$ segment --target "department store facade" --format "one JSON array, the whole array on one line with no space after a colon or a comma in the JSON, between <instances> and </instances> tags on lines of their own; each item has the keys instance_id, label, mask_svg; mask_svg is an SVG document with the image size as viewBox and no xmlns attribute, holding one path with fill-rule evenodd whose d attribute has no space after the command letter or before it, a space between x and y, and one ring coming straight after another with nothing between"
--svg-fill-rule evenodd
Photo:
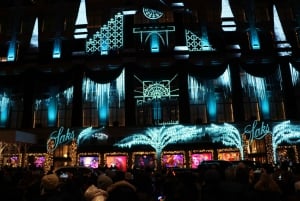
<instances>
[{"instance_id":1,"label":"department store facade","mask_svg":"<svg viewBox=\"0 0 300 201\"><path fill-rule=\"evenodd\" d=\"M281 160L290 160L298 164L299 144L300 95L299 90L299 42L300 10L298 1L262 1L250 3L246 1L220 1L212 3L203 1L185 1L177 4L168 2L155 4L146 1L142 3L129 2L125 6L114 2L102 2L95 0L62 1L54 3L43 1L30 2L25 0L10 4L3 4L0 8L0 42L1 72L0 87L1 97L0 135L2 150L2 165L10 165L15 158L14 166L25 166L33 162L37 156L46 157L47 166L79 165L81 155L97 156L99 165L106 165L108 155L126 155L128 167L134 165L136 155L148 155L158 151L150 144L136 144L130 147L113 146L124 138L137 134L146 134L160 132L160 136L170 135L173 140L163 144L164 148L160 154L182 154L184 159L182 167L192 167L192 154L201 153L212 159L241 160L247 159L267 163L277 163ZM55 138L56 147L49 152L48 141ZM84 139L86 145L81 145L77 139L85 133L90 133ZM186 134L195 134L184 139L182 131ZM168 135L172 129L177 132Z\"/></svg>"}]
</instances>

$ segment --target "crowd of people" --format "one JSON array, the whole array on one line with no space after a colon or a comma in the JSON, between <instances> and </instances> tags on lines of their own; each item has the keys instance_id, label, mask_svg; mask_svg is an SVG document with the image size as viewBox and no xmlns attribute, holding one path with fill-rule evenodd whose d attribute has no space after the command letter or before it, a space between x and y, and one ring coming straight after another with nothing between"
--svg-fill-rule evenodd
<instances>
[{"instance_id":1,"label":"crowd of people","mask_svg":"<svg viewBox=\"0 0 300 201\"><path fill-rule=\"evenodd\" d=\"M235 165L225 168L223 168L217 165L201 166L195 169L180 169L168 168L157 171L150 169L135 169L124 171L108 168L99 168L88 174L82 174L78 172L68 172L66 177L62 178L54 172L43 172L43 170L38 168L18 168L2 167L0 170L0 192L2 201L230 201L266 201L270 200L275 201L300 201L300 168L299 164L290 165L286 164L275 166L270 165L250 166L242 161Z\"/></svg>"}]
</instances>

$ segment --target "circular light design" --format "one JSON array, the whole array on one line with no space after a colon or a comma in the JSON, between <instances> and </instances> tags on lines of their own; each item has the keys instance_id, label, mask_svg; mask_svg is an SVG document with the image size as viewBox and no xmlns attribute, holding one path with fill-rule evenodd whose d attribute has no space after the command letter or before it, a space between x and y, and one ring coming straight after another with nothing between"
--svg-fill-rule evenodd
<instances>
[{"instance_id":1,"label":"circular light design","mask_svg":"<svg viewBox=\"0 0 300 201\"><path fill-rule=\"evenodd\" d=\"M160 11L148 8L143 8L143 12L144 16L148 18L149 19L153 20L158 19L163 16L163 12L160 12Z\"/></svg>"}]
</instances>

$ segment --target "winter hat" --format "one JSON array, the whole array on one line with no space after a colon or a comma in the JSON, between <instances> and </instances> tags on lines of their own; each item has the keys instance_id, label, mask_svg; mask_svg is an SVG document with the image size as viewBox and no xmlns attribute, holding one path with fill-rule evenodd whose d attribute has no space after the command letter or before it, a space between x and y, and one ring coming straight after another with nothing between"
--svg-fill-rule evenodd
<instances>
[{"instance_id":1,"label":"winter hat","mask_svg":"<svg viewBox=\"0 0 300 201\"><path fill-rule=\"evenodd\" d=\"M101 189L96 187L95 185L90 185L92 186L89 186L86 190L84 194L84 196L86 200L87 201L104 201L106 200L108 195L107 192Z\"/></svg>"},{"instance_id":2,"label":"winter hat","mask_svg":"<svg viewBox=\"0 0 300 201\"><path fill-rule=\"evenodd\" d=\"M102 174L98 176L97 181L97 187L102 189L104 190L108 189L106 188L111 185L112 183L113 185L113 180L108 176L106 174Z\"/></svg>"},{"instance_id":3,"label":"winter hat","mask_svg":"<svg viewBox=\"0 0 300 201\"><path fill-rule=\"evenodd\" d=\"M50 174L43 176L41 180L41 183L44 189L47 190L53 190L57 188L60 182L59 181L59 177L55 174Z\"/></svg>"}]
</instances>

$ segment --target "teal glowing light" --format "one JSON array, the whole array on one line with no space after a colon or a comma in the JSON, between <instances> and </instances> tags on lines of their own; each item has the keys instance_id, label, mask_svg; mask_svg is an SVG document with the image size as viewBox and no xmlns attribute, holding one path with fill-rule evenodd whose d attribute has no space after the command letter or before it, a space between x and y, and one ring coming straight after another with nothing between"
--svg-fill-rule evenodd
<instances>
[{"instance_id":1,"label":"teal glowing light","mask_svg":"<svg viewBox=\"0 0 300 201\"><path fill-rule=\"evenodd\" d=\"M191 126L176 125L170 126L163 126L159 127L149 128L143 132L130 135L115 143L114 146L121 148L131 148L132 146L143 145L148 145L154 149L156 153L157 162L160 163L161 154L165 147L170 144L183 143L199 141L203 137L208 134L214 143L219 142L227 146L234 147L240 150L241 159L244 159L243 150L241 136L239 130L235 126L225 123L223 125L219 125L213 124L206 126L201 127Z\"/></svg>"},{"instance_id":2,"label":"teal glowing light","mask_svg":"<svg viewBox=\"0 0 300 201\"><path fill-rule=\"evenodd\" d=\"M54 40L53 55L51 56L55 59L57 59L61 57L61 39L57 38Z\"/></svg>"},{"instance_id":3,"label":"teal glowing light","mask_svg":"<svg viewBox=\"0 0 300 201\"><path fill-rule=\"evenodd\" d=\"M77 145L79 146L92 139L92 138L96 139L100 141L104 141L108 139L108 134L107 136L104 132L103 134L104 127L96 129L91 128L93 127L88 127L80 132L77 138Z\"/></svg>"},{"instance_id":4,"label":"teal glowing light","mask_svg":"<svg viewBox=\"0 0 300 201\"><path fill-rule=\"evenodd\" d=\"M244 159L242 142L240 133L238 129L232 125L225 123L222 125L211 124L210 126L209 126L205 128L205 132L210 136L213 142L220 142L226 146L232 146L238 148L240 152L241 158L242 159Z\"/></svg>"},{"instance_id":5,"label":"teal glowing light","mask_svg":"<svg viewBox=\"0 0 300 201\"><path fill-rule=\"evenodd\" d=\"M217 112L216 95L214 92L211 92L207 93L207 100L206 98L207 103L205 104L207 104L207 108L209 117L209 120L214 122L218 119L216 118Z\"/></svg>"},{"instance_id":6,"label":"teal glowing light","mask_svg":"<svg viewBox=\"0 0 300 201\"><path fill-rule=\"evenodd\" d=\"M225 97L230 97L232 91L231 87L231 83L230 74L229 68L227 68L223 74L221 76L214 80L198 80L198 79L194 77L189 75L188 79L189 99L191 104L202 104L206 103L206 105L209 117L211 121L216 121L217 115L217 106L218 96L219 94L215 92L215 88L218 88L222 90L221 92L221 96L227 98Z\"/></svg>"},{"instance_id":7,"label":"teal glowing light","mask_svg":"<svg viewBox=\"0 0 300 201\"><path fill-rule=\"evenodd\" d=\"M291 63L289 63L289 64L291 75L293 87L294 86L298 85L296 84L299 83L300 77L299 72L295 69Z\"/></svg>"},{"instance_id":8,"label":"teal glowing light","mask_svg":"<svg viewBox=\"0 0 300 201\"><path fill-rule=\"evenodd\" d=\"M107 84L99 84L97 88L99 89L97 90L99 95L98 106L98 110L99 120L100 125L106 125L108 119L109 113L109 95L110 85L109 83Z\"/></svg>"},{"instance_id":9,"label":"teal glowing light","mask_svg":"<svg viewBox=\"0 0 300 201\"><path fill-rule=\"evenodd\" d=\"M5 127L7 123L9 114L9 108L10 100L5 93L2 95L0 95L0 127Z\"/></svg>"},{"instance_id":10,"label":"teal glowing light","mask_svg":"<svg viewBox=\"0 0 300 201\"><path fill-rule=\"evenodd\" d=\"M82 88L83 93L84 101L93 102L97 105L98 113L99 120L101 125L105 125L107 122L109 115L109 109L111 103L112 105L112 99L111 90L116 96L112 98L115 99L116 103L119 108L121 107L121 103L124 101L125 97L125 80L124 82L125 75L125 71L123 70L119 77L114 81L110 83L105 83L103 84L97 83L88 78L87 77L83 79L83 83Z\"/></svg>"},{"instance_id":11,"label":"teal glowing light","mask_svg":"<svg viewBox=\"0 0 300 201\"><path fill-rule=\"evenodd\" d=\"M210 45L207 31L207 27L205 26L201 26L201 34L202 32L201 42L202 50L205 51L211 50L211 45Z\"/></svg>"},{"instance_id":12,"label":"teal glowing light","mask_svg":"<svg viewBox=\"0 0 300 201\"><path fill-rule=\"evenodd\" d=\"M277 148L280 144L285 142L291 144L299 144L300 142L300 126L298 125L292 124L290 120L288 120L278 124L273 127L272 136L272 146L273 150L274 160L278 162L277 154Z\"/></svg>"},{"instance_id":13,"label":"teal glowing light","mask_svg":"<svg viewBox=\"0 0 300 201\"><path fill-rule=\"evenodd\" d=\"M57 117L58 108L57 106L58 102L57 104L57 99L54 97L50 97L48 100L48 126L51 127L56 125Z\"/></svg>"},{"instance_id":14,"label":"teal glowing light","mask_svg":"<svg viewBox=\"0 0 300 201\"><path fill-rule=\"evenodd\" d=\"M149 128L144 132L130 135L124 138L118 142L113 145L122 148L130 148L136 145L149 145L155 150L158 167L160 167L161 155L162 152L165 147L170 144L174 144L180 142L188 142L196 138L200 132L202 134L202 128L198 128L194 126L173 125L175 126L165 126L159 127Z\"/></svg>"},{"instance_id":15,"label":"teal glowing light","mask_svg":"<svg viewBox=\"0 0 300 201\"><path fill-rule=\"evenodd\" d=\"M92 38L88 39L86 43L86 52L89 53L99 53L102 55L106 55L108 54L110 50L116 50L122 47L123 47L123 39L124 41L123 34L123 15L120 13L118 13L100 28L100 30L95 33Z\"/></svg>"},{"instance_id":16,"label":"teal glowing light","mask_svg":"<svg viewBox=\"0 0 300 201\"><path fill-rule=\"evenodd\" d=\"M251 27L250 30L249 34L250 36L250 40L251 46L253 50L259 50L260 48L260 43L258 35L256 28L257 27Z\"/></svg>"},{"instance_id":17,"label":"teal glowing light","mask_svg":"<svg viewBox=\"0 0 300 201\"><path fill-rule=\"evenodd\" d=\"M15 40L13 40L9 42L8 53L7 57L7 61L14 61L16 56L16 44Z\"/></svg>"},{"instance_id":18,"label":"teal glowing light","mask_svg":"<svg viewBox=\"0 0 300 201\"><path fill-rule=\"evenodd\" d=\"M153 53L158 53L160 50L159 38L157 33L152 33L151 36L150 45L152 54Z\"/></svg>"},{"instance_id":19,"label":"teal glowing light","mask_svg":"<svg viewBox=\"0 0 300 201\"><path fill-rule=\"evenodd\" d=\"M63 91L63 95L65 99L66 99L68 104L70 104L73 99L73 95L74 87L72 87L74 86L70 87Z\"/></svg>"},{"instance_id":20,"label":"teal glowing light","mask_svg":"<svg viewBox=\"0 0 300 201\"><path fill-rule=\"evenodd\" d=\"M242 79L241 82L242 87L248 95L250 97L254 96L257 98L259 97L263 99L267 97L266 88L267 90L266 84L267 86L265 78L255 77L247 73L245 79Z\"/></svg>"},{"instance_id":21,"label":"teal glowing light","mask_svg":"<svg viewBox=\"0 0 300 201\"><path fill-rule=\"evenodd\" d=\"M260 108L264 119L270 119L270 108L269 99L266 97L262 98L260 98Z\"/></svg>"}]
</instances>

